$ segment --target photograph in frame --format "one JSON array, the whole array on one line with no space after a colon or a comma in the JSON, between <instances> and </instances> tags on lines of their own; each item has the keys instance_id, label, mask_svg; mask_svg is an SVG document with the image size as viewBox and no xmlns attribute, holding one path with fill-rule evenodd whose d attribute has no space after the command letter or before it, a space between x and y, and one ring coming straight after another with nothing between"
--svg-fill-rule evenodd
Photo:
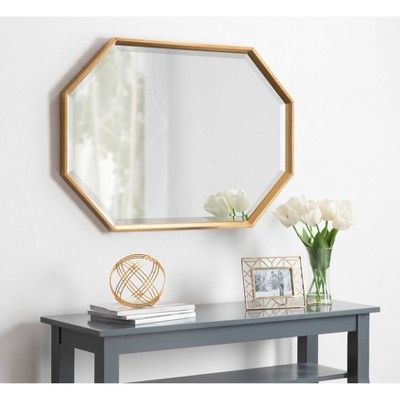
<instances>
[{"instance_id":1,"label":"photograph in frame","mask_svg":"<svg viewBox=\"0 0 400 400\"><path fill-rule=\"evenodd\" d=\"M275 269L261 268L253 269L254 298L271 297L280 297L289 296L293 295L293 290L291 269L279 268Z\"/></svg>"},{"instance_id":2,"label":"photograph in frame","mask_svg":"<svg viewBox=\"0 0 400 400\"><path fill-rule=\"evenodd\" d=\"M245 301L247 310L265 310L272 309L305 308L305 300L304 283L300 256L272 256L270 257L246 257L241 259Z\"/></svg>"}]
</instances>

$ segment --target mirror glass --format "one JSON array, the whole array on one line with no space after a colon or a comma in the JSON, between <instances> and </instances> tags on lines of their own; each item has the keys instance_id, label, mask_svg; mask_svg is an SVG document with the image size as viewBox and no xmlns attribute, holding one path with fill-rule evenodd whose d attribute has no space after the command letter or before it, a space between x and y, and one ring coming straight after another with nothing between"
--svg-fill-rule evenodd
<instances>
[{"instance_id":1,"label":"mirror glass","mask_svg":"<svg viewBox=\"0 0 400 400\"><path fill-rule=\"evenodd\" d=\"M285 104L247 54L128 46L115 45L68 95L68 174L82 187L89 198L115 226L166 223L224 221L237 222L247 220L256 207L285 171ZM239 205L232 209L232 203Z\"/></svg>"}]
</instances>

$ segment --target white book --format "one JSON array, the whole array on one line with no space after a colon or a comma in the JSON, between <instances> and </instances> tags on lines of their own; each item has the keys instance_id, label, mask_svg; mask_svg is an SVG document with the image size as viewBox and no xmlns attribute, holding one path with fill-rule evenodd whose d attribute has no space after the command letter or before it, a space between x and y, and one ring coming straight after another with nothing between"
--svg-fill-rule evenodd
<instances>
[{"instance_id":1,"label":"white book","mask_svg":"<svg viewBox=\"0 0 400 400\"><path fill-rule=\"evenodd\" d=\"M190 312L186 313L183 313L178 315L170 316L154 317L137 320L135 320L135 325L142 325L160 322L164 322L169 321L186 319L195 318L196 315L195 312Z\"/></svg>"},{"instance_id":2,"label":"white book","mask_svg":"<svg viewBox=\"0 0 400 400\"><path fill-rule=\"evenodd\" d=\"M124 320L137 320L154 317L169 316L174 316L188 313L192 313L195 311L193 310L188 310L169 312L168 311L159 313L144 313L137 315L115 315L107 314L101 311L93 310L88 310L88 314L91 315L102 315L106 317L115 319Z\"/></svg>"},{"instance_id":3,"label":"white book","mask_svg":"<svg viewBox=\"0 0 400 400\"><path fill-rule=\"evenodd\" d=\"M184 303L159 303L151 307L135 308L124 306L118 303L109 303L111 304L90 305L90 309L107 315L122 316L133 315L150 314L155 315L160 313L180 311L193 311L196 305Z\"/></svg>"},{"instance_id":4,"label":"white book","mask_svg":"<svg viewBox=\"0 0 400 400\"><path fill-rule=\"evenodd\" d=\"M92 311L88 311L91 317L92 322L93 321L119 323L131 326L136 326L156 323L170 321L186 319L190 319L195 317L195 312L187 312L174 315L155 316L147 318L136 319L123 319L118 317L114 317L97 313Z\"/></svg>"}]
</instances>

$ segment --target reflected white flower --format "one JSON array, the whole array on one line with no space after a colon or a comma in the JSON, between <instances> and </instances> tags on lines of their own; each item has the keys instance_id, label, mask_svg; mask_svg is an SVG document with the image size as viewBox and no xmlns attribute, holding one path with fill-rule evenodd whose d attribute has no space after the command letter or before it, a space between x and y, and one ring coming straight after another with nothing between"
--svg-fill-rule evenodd
<instances>
[{"instance_id":1,"label":"reflected white flower","mask_svg":"<svg viewBox=\"0 0 400 400\"><path fill-rule=\"evenodd\" d=\"M319 202L319 207L321 211L322 217L323 220L327 221L331 221L335 218L336 212L336 205L335 200L329 199L325 199L320 201Z\"/></svg>"},{"instance_id":2,"label":"reflected white flower","mask_svg":"<svg viewBox=\"0 0 400 400\"><path fill-rule=\"evenodd\" d=\"M226 199L222 194L223 193L218 193L215 195L211 195L208 197L204 207L205 210L216 217L222 219L228 219L229 217L230 211L231 211L228 203Z\"/></svg>"},{"instance_id":3,"label":"reflected white flower","mask_svg":"<svg viewBox=\"0 0 400 400\"><path fill-rule=\"evenodd\" d=\"M347 200L337 200L335 205L336 207L336 213L335 217L332 222L332 225L334 229L342 230L346 230L354 223L355 217L352 207L351 203Z\"/></svg>"},{"instance_id":4,"label":"reflected white flower","mask_svg":"<svg viewBox=\"0 0 400 400\"><path fill-rule=\"evenodd\" d=\"M222 194L225 198L231 210L234 210L235 213L243 213L248 209L249 203L245 192L243 189L235 190L231 189L223 192Z\"/></svg>"},{"instance_id":5,"label":"reflected white flower","mask_svg":"<svg viewBox=\"0 0 400 400\"><path fill-rule=\"evenodd\" d=\"M212 214L216 217L221 219L242 218L243 220L247 219L246 211L248 208L249 203L245 191L242 189L230 189L223 192L218 192L217 194L209 196L204 207L206 211Z\"/></svg>"},{"instance_id":6,"label":"reflected white flower","mask_svg":"<svg viewBox=\"0 0 400 400\"><path fill-rule=\"evenodd\" d=\"M284 226L288 228L293 226L300 221L300 216L296 210L288 205L289 204L284 204L279 206L276 210L274 214Z\"/></svg>"}]
</instances>

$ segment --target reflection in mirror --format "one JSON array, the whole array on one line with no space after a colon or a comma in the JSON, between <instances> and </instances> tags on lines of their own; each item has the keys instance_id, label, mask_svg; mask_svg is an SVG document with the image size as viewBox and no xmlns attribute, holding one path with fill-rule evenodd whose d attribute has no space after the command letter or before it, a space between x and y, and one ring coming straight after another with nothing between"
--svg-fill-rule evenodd
<instances>
[{"instance_id":1,"label":"reflection in mirror","mask_svg":"<svg viewBox=\"0 0 400 400\"><path fill-rule=\"evenodd\" d=\"M247 319L261 318L278 316L289 315L295 315L304 314L305 312L305 308L276 308L276 309L254 310L246 311L245 314Z\"/></svg>"},{"instance_id":2,"label":"reflection in mirror","mask_svg":"<svg viewBox=\"0 0 400 400\"><path fill-rule=\"evenodd\" d=\"M143 224L224 221L246 221L265 196L282 176L285 170L285 104L250 58L248 54L115 45L68 95L68 160L68 173L112 225L119 226Z\"/></svg>"},{"instance_id":3,"label":"reflection in mirror","mask_svg":"<svg viewBox=\"0 0 400 400\"><path fill-rule=\"evenodd\" d=\"M129 52L117 51L110 55L72 95L72 110L70 124L73 137L70 143L74 146L70 153L72 158L72 172L97 200L114 221L142 218L145 216L145 115L145 98L144 77L139 64L141 58Z\"/></svg>"}]
</instances>

